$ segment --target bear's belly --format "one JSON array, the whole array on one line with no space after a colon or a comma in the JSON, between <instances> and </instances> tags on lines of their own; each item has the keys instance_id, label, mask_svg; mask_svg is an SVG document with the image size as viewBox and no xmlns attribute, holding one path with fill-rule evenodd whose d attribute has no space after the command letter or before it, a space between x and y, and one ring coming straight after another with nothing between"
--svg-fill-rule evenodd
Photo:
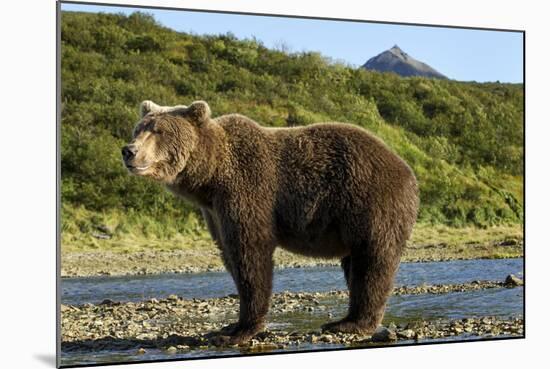
<instances>
[{"instance_id":1,"label":"bear's belly","mask_svg":"<svg viewBox=\"0 0 550 369\"><path fill-rule=\"evenodd\" d=\"M302 255L307 256L325 258L342 258L350 254L350 249L341 242L339 235L336 231L328 231L320 234L286 235L280 238L279 243L282 248L288 251Z\"/></svg>"}]
</instances>

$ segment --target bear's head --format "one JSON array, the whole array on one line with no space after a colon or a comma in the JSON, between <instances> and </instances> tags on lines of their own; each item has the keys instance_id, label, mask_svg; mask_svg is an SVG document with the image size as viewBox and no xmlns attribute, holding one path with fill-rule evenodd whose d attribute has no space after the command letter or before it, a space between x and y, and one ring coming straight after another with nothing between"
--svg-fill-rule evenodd
<instances>
[{"instance_id":1,"label":"bear's head","mask_svg":"<svg viewBox=\"0 0 550 369\"><path fill-rule=\"evenodd\" d=\"M198 140L199 130L210 121L210 109L207 103L203 101L197 101L188 106L181 105L170 107L160 106L150 101L143 101L140 106L141 118L134 129L132 142L122 148L123 161L127 169L134 175L149 177L161 182L168 183L173 182L177 175L182 172L197 144Z\"/></svg>"}]
</instances>

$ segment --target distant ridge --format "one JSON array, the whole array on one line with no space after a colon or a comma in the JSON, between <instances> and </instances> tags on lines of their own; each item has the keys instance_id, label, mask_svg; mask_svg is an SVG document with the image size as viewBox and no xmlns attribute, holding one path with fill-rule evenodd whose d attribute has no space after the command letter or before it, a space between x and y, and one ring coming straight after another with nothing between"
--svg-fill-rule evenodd
<instances>
[{"instance_id":1,"label":"distant ridge","mask_svg":"<svg viewBox=\"0 0 550 369\"><path fill-rule=\"evenodd\" d=\"M393 72L399 75L407 77L412 76L420 76L432 78L447 79L447 77L433 68L426 64L413 58L402 50L395 44L391 49L385 51L367 61L361 68L383 72Z\"/></svg>"}]
</instances>

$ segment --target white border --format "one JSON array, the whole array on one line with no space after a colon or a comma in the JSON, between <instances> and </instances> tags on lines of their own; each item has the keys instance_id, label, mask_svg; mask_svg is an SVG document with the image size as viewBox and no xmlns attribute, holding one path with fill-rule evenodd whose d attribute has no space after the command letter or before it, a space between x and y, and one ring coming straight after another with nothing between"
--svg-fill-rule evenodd
<instances>
[{"instance_id":1,"label":"white border","mask_svg":"<svg viewBox=\"0 0 550 369\"><path fill-rule=\"evenodd\" d=\"M4 354L1 361L3 367L53 367L55 348L55 178L55 4L53 0L13 1L4 5L0 23L2 38L2 73L3 109L0 142L1 175L0 180L0 228L2 291L0 337ZM492 367L507 368L529 366L530 361L545 361L547 318L548 265L549 255L545 230L548 205L547 187L549 122L547 116L548 65L547 14L543 9L544 2L478 1L464 0L451 3L442 1L411 1L403 0L368 2L345 0L333 2L281 0L265 2L241 0L223 1L204 0L196 1L120 1L118 3L329 17L514 29L526 29L527 145L527 240L527 338L522 340L453 344L255 357L147 364L137 364L131 367L164 368L218 368L222 366L250 368L275 368L301 366L332 367L345 365L436 368Z\"/></svg>"}]
</instances>

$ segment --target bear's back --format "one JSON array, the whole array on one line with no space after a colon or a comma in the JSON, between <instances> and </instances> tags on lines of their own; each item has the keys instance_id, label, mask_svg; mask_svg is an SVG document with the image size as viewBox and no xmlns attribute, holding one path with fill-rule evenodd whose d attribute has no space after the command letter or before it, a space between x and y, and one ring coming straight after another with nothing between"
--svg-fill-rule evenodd
<instances>
[{"instance_id":1,"label":"bear's back","mask_svg":"<svg viewBox=\"0 0 550 369\"><path fill-rule=\"evenodd\" d=\"M336 203L348 203L342 196L352 193L355 200L366 195L370 188L378 187L376 192L389 185L398 190L401 184L415 182L414 175L408 165L383 142L367 131L354 125L345 123L318 123L300 127L278 128L264 127L247 117L237 114L218 117L217 122L225 131L230 144L233 163L237 166L236 171L246 176L243 180L253 186L263 186L274 188L282 196L286 198L295 197L318 202L322 196ZM391 187L383 191L392 191Z\"/></svg>"},{"instance_id":2,"label":"bear's back","mask_svg":"<svg viewBox=\"0 0 550 369\"><path fill-rule=\"evenodd\" d=\"M276 127L264 127L248 117L237 114L229 114L215 119L223 128L233 149L231 153L235 160L246 168L262 170L264 176L271 174L269 168L277 168L276 175L284 180L298 185L305 181L311 186L314 182L323 181L322 186L339 185L348 180L371 182L370 176L401 176L405 177L414 176L409 166L381 140L366 130L352 124L331 122L311 124L307 126L282 128Z\"/></svg>"}]
</instances>

